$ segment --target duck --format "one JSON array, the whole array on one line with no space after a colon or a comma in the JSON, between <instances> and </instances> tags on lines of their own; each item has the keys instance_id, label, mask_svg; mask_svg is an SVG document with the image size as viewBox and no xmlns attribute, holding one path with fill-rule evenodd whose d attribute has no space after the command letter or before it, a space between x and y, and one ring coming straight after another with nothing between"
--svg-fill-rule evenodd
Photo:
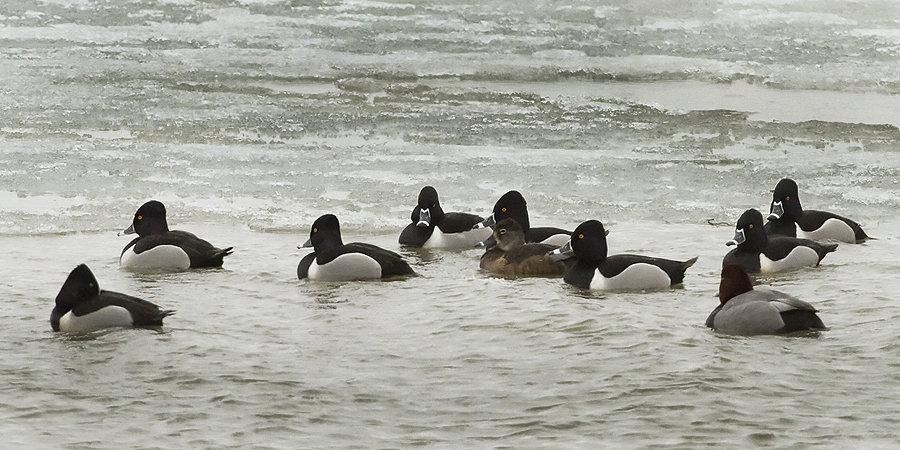
<instances>
[{"instance_id":1,"label":"duck","mask_svg":"<svg viewBox=\"0 0 900 450\"><path fill-rule=\"evenodd\" d=\"M858 223L845 217L830 212L815 210L803 210L799 199L797 183L793 179L785 178L778 182L773 192L773 198L765 227L768 235L782 235L817 240L833 240L853 244L865 242L869 237Z\"/></svg>"},{"instance_id":2,"label":"duck","mask_svg":"<svg viewBox=\"0 0 900 450\"><path fill-rule=\"evenodd\" d=\"M138 236L125 246L120 256L120 267L141 270L180 270L221 267L224 257L232 253L233 247L219 248L189 232L176 230L169 230L166 218L166 209L162 202L151 200L142 205L135 213L132 224L118 235L138 234Z\"/></svg>"},{"instance_id":3,"label":"duck","mask_svg":"<svg viewBox=\"0 0 900 450\"><path fill-rule=\"evenodd\" d=\"M515 190L510 190L497 200L490 216L475 226L479 228L485 228L492 227L504 219L511 218L517 221L524 231L527 243L535 242L549 244L558 247L568 242L572 232L557 227L531 227L527 207L527 202L521 193Z\"/></svg>"},{"instance_id":4,"label":"duck","mask_svg":"<svg viewBox=\"0 0 900 450\"><path fill-rule=\"evenodd\" d=\"M764 288L754 289L748 274L740 265L723 265L718 296L721 303L711 312L706 321L706 326L720 333L744 336L786 334L790 333L823 331L827 329L817 314L817 310L810 304L786 293Z\"/></svg>"},{"instance_id":5,"label":"duck","mask_svg":"<svg viewBox=\"0 0 900 450\"><path fill-rule=\"evenodd\" d=\"M430 248L469 249L491 236L491 230L487 228L475 228L476 225L484 221L483 217L474 214L458 212L444 212L440 204L437 190L432 186L425 186L420 191L416 205L411 214L411 222L402 231L399 238L400 245L411 247Z\"/></svg>"},{"instance_id":6,"label":"duck","mask_svg":"<svg viewBox=\"0 0 900 450\"><path fill-rule=\"evenodd\" d=\"M348 281L382 279L417 275L401 255L371 244L357 242L344 244L342 240L338 218L332 214L325 214L316 219L312 225L309 239L298 248L313 248L313 251L302 258L297 269L298 278L322 281Z\"/></svg>"},{"instance_id":7,"label":"duck","mask_svg":"<svg viewBox=\"0 0 900 450\"><path fill-rule=\"evenodd\" d=\"M583 289L600 290L641 290L662 289L683 283L686 270L697 261L697 257L681 261L629 254L608 255L606 232L602 223L596 220L587 220L575 229L569 242L550 253L555 257L561 257L574 252L576 262L564 273L564 282Z\"/></svg>"},{"instance_id":8,"label":"duck","mask_svg":"<svg viewBox=\"0 0 900 450\"><path fill-rule=\"evenodd\" d=\"M725 245L737 247L727 253L723 260L723 265L734 264L740 265L750 274L778 272L806 266L818 266L821 261L827 254L836 250L839 245L818 243L812 240L776 235L768 236L763 225L762 214L757 210L752 208L745 211L740 217L737 222L733 239L727 241Z\"/></svg>"},{"instance_id":9,"label":"duck","mask_svg":"<svg viewBox=\"0 0 900 450\"><path fill-rule=\"evenodd\" d=\"M58 294L50 318L52 330L58 332L88 332L117 327L158 327L163 325L163 318L174 314L175 310L163 310L153 303L133 296L111 291L101 290L94 275L87 265L81 263L71 271Z\"/></svg>"},{"instance_id":10,"label":"duck","mask_svg":"<svg viewBox=\"0 0 900 450\"><path fill-rule=\"evenodd\" d=\"M548 254L557 247L549 244L537 243L526 243L524 231L517 221L507 217L494 226L492 236L479 244L486 249L480 260L480 268L492 273L510 276L560 276L564 274L568 266L574 264L574 259L570 258L561 260L555 259Z\"/></svg>"}]
</instances>

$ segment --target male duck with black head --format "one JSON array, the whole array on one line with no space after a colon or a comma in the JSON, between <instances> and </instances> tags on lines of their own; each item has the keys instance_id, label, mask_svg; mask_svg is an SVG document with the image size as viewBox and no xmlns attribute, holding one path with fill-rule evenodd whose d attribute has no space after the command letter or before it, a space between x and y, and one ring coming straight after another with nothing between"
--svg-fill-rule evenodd
<instances>
[{"instance_id":1,"label":"male duck with black head","mask_svg":"<svg viewBox=\"0 0 900 450\"><path fill-rule=\"evenodd\" d=\"M750 279L745 270L740 265L725 265L722 269L719 291L720 305L711 312L706 321L706 326L722 333L742 336L784 334L821 331L827 329L817 314L817 310L810 304L785 293L765 288L754 289Z\"/></svg>"},{"instance_id":2,"label":"male duck with black head","mask_svg":"<svg viewBox=\"0 0 900 450\"><path fill-rule=\"evenodd\" d=\"M736 248L728 252L723 259L723 265L739 265L750 274L778 272L806 266L817 266L826 255L837 248L837 244L821 244L811 240L778 235L768 236L764 228L761 212L751 208L744 212L737 221L734 238L725 244L729 246L736 245Z\"/></svg>"},{"instance_id":3,"label":"male duck with black head","mask_svg":"<svg viewBox=\"0 0 900 450\"><path fill-rule=\"evenodd\" d=\"M852 220L830 212L814 210L804 210L801 205L798 193L798 186L795 181L786 178L779 181L773 192L773 198L770 208L770 212L765 228L769 235L782 235L817 240L835 240L847 243L863 243L869 238L865 232L858 223Z\"/></svg>"},{"instance_id":4,"label":"male duck with black head","mask_svg":"<svg viewBox=\"0 0 900 450\"><path fill-rule=\"evenodd\" d=\"M55 305L50 318L51 326L54 331L72 332L86 332L115 327L158 327L163 325L163 318L175 313L173 310L161 310L157 305L142 299L113 291L101 290L95 276L85 264L81 264L71 271L56 298Z\"/></svg>"},{"instance_id":5,"label":"male duck with black head","mask_svg":"<svg viewBox=\"0 0 900 450\"><path fill-rule=\"evenodd\" d=\"M571 235L570 231L553 227L531 227L527 207L527 203L520 192L513 190L504 194L494 205L492 215L476 226L480 228L492 227L506 218L512 218L521 226L525 234L526 242L536 242L550 244L558 247L566 243Z\"/></svg>"},{"instance_id":6,"label":"male duck with black head","mask_svg":"<svg viewBox=\"0 0 900 450\"><path fill-rule=\"evenodd\" d=\"M637 290L662 289L683 283L685 271L697 261L697 257L684 261L678 261L638 255L622 254L608 256L606 232L601 222L592 219L581 224L574 230L570 242L553 251L552 255L561 256L574 252L576 263L565 272L564 279L567 283L583 289L602 290Z\"/></svg>"},{"instance_id":7,"label":"male duck with black head","mask_svg":"<svg viewBox=\"0 0 900 450\"><path fill-rule=\"evenodd\" d=\"M231 254L233 247L219 248L189 232L168 229L166 217L166 209L160 201L150 200L138 209L134 216L132 225L118 234L121 235L135 234L139 235L124 248L120 256L120 266L127 268L141 270L185 270L193 268L201 268L222 267L224 257Z\"/></svg>"},{"instance_id":8,"label":"male duck with black head","mask_svg":"<svg viewBox=\"0 0 900 450\"><path fill-rule=\"evenodd\" d=\"M298 278L322 281L349 281L379 279L416 275L412 268L398 254L371 244L363 243L355 243L343 244L338 218L330 213L318 218L312 225L309 239L300 248L312 247L314 251L301 259L297 270Z\"/></svg>"},{"instance_id":9,"label":"male duck with black head","mask_svg":"<svg viewBox=\"0 0 900 450\"><path fill-rule=\"evenodd\" d=\"M401 233L399 239L401 245L412 247L462 249L470 249L481 241L491 236L491 230L486 228L473 228L485 219L480 216L468 213L456 212L444 212L440 204L436 189L431 186L426 186L421 189L418 198L417 205L413 210L411 216L411 222Z\"/></svg>"},{"instance_id":10,"label":"male duck with black head","mask_svg":"<svg viewBox=\"0 0 900 450\"><path fill-rule=\"evenodd\" d=\"M479 261L481 269L497 274L509 276L556 276L563 275L568 267L574 264L574 258L557 260L547 254L557 248L553 245L538 243L526 243L524 232L518 222L510 218L506 218L496 224L491 237L480 243L486 250Z\"/></svg>"}]
</instances>

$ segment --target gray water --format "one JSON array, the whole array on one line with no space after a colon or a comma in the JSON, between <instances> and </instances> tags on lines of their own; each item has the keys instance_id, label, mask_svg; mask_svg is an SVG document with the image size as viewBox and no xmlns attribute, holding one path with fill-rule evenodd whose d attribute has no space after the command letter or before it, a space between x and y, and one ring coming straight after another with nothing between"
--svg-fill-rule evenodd
<instances>
[{"instance_id":1,"label":"gray water","mask_svg":"<svg viewBox=\"0 0 900 450\"><path fill-rule=\"evenodd\" d=\"M4 311L0 317L0 437L13 448L242 448L889 448L900 448L897 276L900 118L900 4L887 1L532 2L226 1L59 1L0 3L0 239ZM445 209L486 214L501 194L515 188L528 198L532 224L573 227L592 217L608 225L610 250L673 258L700 257L680 288L655 292L591 293L571 288L559 279L505 279L478 271L479 251L415 251L396 245L422 185L437 187ZM775 182L788 175L798 181L804 206L854 217L878 240L842 246L819 266L756 280L814 303L830 330L815 337L727 338L702 326L717 302L718 270L737 217L748 207L767 208ZM48 320L55 296L72 267L87 262L104 288L134 294L176 311L161 330L109 330L83 335L52 333ZM170 274L137 274L118 269L118 255L129 239L117 237L141 203L153 197L167 204L170 227L191 231L219 246L235 246L222 269ZM297 281L295 271L313 219L328 212L340 217L346 241L367 241L402 252L421 277L391 282L321 283Z\"/></svg>"}]
</instances>

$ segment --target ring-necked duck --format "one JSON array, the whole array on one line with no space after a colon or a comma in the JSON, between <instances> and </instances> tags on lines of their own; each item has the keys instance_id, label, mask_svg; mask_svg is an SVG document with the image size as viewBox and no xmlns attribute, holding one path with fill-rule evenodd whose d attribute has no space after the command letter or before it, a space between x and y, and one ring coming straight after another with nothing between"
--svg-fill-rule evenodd
<instances>
[{"instance_id":1,"label":"ring-necked duck","mask_svg":"<svg viewBox=\"0 0 900 450\"><path fill-rule=\"evenodd\" d=\"M752 274L777 272L805 266L817 266L826 255L837 248L837 244L821 244L808 239L801 239L777 235L769 237L764 229L761 212L751 208L742 214L736 225L734 238L725 244L738 246L726 254L723 260L723 265L736 264L742 266L747 272Z\"/></svg>"},{"instance_id":2,"label":"ring-necked duck","mask_svg":"<svg viewBox=\"0 0 900 450\"><path fill-rule=\"evenodd\" d=\"M412 276L417 275L400 255L371 244L361 243L343 244L338 218L331 214L327 214L318 218L312 225L309 239L300 248L312 247L314 251L301 259L297 271L299 278L323 281L347 281L388 278L400 276Z\"/></svg>"},{"instance_id":3,"label":"ring-necked duck","mask_svg":"<svg viewBox=\"0 0 900 450\"><path fill-rule=\"evenodd\" d=\"M661 289L682 283L686 270L697 261L697 256L684 262L638 255L624 254L607 256L608 250L605 230L601 222L589 219L574 230L570 242L551 253L555 255L564 255L573 251L577 262L565 272L564 278L566 282L580 288L599 290L628 290Z\"/></svg>"},{"instance_id":4,"label":"ring-necked duck","mask_svg":"<svg viewBox=\"0 0 900 450\"><path fill-rule=\"evenodd\" d=\"M765 228L769 235L782 235L817 240L836 240L848 243L861 243L866 241L869 237L857 222L830 212L814 210L804 210L800 203L797 184L793 180L786 178L779 181L775 188L768 218Z\"/></svg>"},{"instance_id":5,"label":"ring-necked duck","mask_svg":"<svg viewBox=\"0 0 900 450\"><path fill-rule=\"evenodd\" d=\"M135 214L132 225L118 234L124 235L137 233L138 237L132 240L123 250L120 256L120 266L133 269L153 269L184 270L192 268L222 267L224 257L232 253L233 247L217 248L206 241L189 232L174 230L170 231L167 224L165 207L160 201L151 200L140 207Z\"/></svg>"},{"instance_id":6,"label":"ring-necked duck","mask_svg":"<svg viewBox=\"0 0 900 450\"><path fill-rule=\"evenodd\" d=\"M510 218L506 218L496 224L491 237L481 243L486 249L480 260L480 267L490 272L503 275L518 276L546 276L563 275L568 266L574 265L574 259L556 260L547 254L555 249L553 245L537 243L526 243L524 232L518 222Z\"/></svg>"},{"instance_id":7,"label":"ring-necked duck","mask_svg":"<svg viewBox=\"0 0 900 450\"><path fill-rule=\"evenodd\" d=\"M722 333L747 336L754 335L782 334L806 331L819 331L827 329L816 313L816 309L810 304L785 293L764 288L754 289L749 277L740 265L724 265L722 271L719 292L720 305L711 312L706 321L706 326Z\"/></svg>"},{"instance_id":8,"label":"ring-necked duck","mask_svg":"<svg viewBox=\"0 0 900 450\"><path fill-rule=\"evenodd\" d=\"M117 292L101 290L95 276L84 263L72 270L56 298L55 305L50 317L51 326L54 331L74 332L86 332L115 327L151 327L162 326L163 318L175 313L173 310L162 310L156 305L145 300Z\"/></svg>"},{"instance_id":9,"label":"ring-necked duck","mask_svg":"<svg viewBox=\"0 0 900 450\"><path fill-rule=\"evenodd\" d=\"M491 230L483 228L473 228L485 219L473 214L457 212L444 212L440 204L436 189L431 186L426 186L421 189L418 198L417 205L413 210L411 216L412 223L406 226L399 236L399 243L404 246L432 248L470 249L479 242L491 236Z\"/></svg>"}]
</instances>

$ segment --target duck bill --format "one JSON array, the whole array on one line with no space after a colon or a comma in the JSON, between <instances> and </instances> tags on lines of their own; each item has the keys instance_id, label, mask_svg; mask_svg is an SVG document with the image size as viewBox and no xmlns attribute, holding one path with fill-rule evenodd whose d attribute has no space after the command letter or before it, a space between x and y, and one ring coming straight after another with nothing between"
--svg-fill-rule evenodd
<instances>
[{"instance_id":1,"label":"duck bill","mask_svg":"<svg viewBox=\"0 0 900 450\"><path fill-rule=\"evenodd\" d=\"M492 248L496 247L497 243L496 239L492 236L491 236L475 245L477 246L475 247L482 247L488 250L492 249Z\"/></svg>"},{"instance_id":2,"label":"duck bill","mask_svg":"<svg viewBox=\"0 0 900 450\"><path fill-rule=\"evenodd\" d=\"M134 225L132 224L127 228L117 234L117 236L122 236L136 233L134 229Z\"/></svg>"},{"instance_id":3,"label":"duck bill","mask_svg":"<svg viewBox=\"0 0 900 450\"><path fill-rule=\"evenodd\" d=\"M745 233L743 229L736 229L733 239L726 242L725 246L739 245L745 242L746 238Z\"/></svg>"},{"instance_id":4,"label":"duck bill","mask_svg":"<svg viewBox=\"0 0 900 450\"><path fill-rule=\"evenodd\" d=\"M784 213L782 202L773 202L771 206L771 210L767 220L777 220L781 218Z\"/></svg>"},{"instance_id":5,"label":"duck bill","mask_svg":"<svg viewBox=\"0 0 900 450\"><path fill-rule=\"evenodd\" d=\"M552 260L557 261L564 260L574 256L574 250L573 252L571 241L558 248L547 253L547 254Z\"/></svg>"},{"instance_id":6,"label":"duck bill","mask_svg":"<svg viewBox=\"0 0 900 450\"><path fill-rule=\"evenodd\" d=\"M480 223L476 224L472 229L491 228L496 224L496 221L494 216L493 214Z\"/></svg>"},{"instance_id":7,"label":"duck bill","mask_svg":"<svg viewBox=\"0 0 900 450\"><path fill-rule=\"evenodd\" d=\"M297 246L298 249L306 248L310 248L313 247L311 240L312 239L308 239L302 244Z\"/></svg>"},{"instance_id":8,"label":"duck bill","mask_svg":"<svg viewBox=\"0 0 900 450\"><path fill-rule=\"evenodd\" d=\"M431 216L430 209L420 209L419 220L416 225L418 227L426 228L430 226L431 222Z\"/></svg>"}]
</instances>

